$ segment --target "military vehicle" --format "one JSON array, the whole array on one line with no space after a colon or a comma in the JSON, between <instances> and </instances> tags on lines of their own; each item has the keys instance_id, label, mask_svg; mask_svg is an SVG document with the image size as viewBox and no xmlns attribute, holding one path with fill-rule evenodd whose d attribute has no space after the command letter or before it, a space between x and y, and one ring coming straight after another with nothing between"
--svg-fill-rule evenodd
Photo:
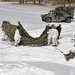
<instances>
[{"instance_id":1,"label":"military vehicle","mask_svg":"<svg viewBox=\"0 0 75 75\"><path fill-rule=\"evenodd\" d=\"M59 6L61 7L56 7L55 10L51 10L48 14L41 15L42 21L44 21L48 23L52 22L56 21L54 22L60 22L58 21L62 22L60 21L70 23L73 18L74 14L74 10L73 7L71 7L65 6L67 7Z\"/></svg>"}]
</instances>

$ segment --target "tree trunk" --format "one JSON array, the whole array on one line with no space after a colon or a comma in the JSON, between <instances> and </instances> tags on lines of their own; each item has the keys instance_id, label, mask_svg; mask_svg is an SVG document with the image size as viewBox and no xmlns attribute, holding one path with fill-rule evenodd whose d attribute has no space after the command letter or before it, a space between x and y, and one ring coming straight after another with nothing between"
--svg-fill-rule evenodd
<instances>
[{"instance_id":1,"label":"tree trunk","mask_svg":"<svg viewBox=\"0 0 75 75\"><path fill-rule=\"evenodd\" d=\"M39 5L41 3L40 0L39 1Z\"/></svg>"},{"instance_id":2,"label":"tree trunk","mask_svg":"<svg viewBox=\"0 0 75 75\"><path fill-rule=\"evenodd\" d=\"M33 0L34 4L36 3L36 0Z\"/></svg>"}]
</instances>

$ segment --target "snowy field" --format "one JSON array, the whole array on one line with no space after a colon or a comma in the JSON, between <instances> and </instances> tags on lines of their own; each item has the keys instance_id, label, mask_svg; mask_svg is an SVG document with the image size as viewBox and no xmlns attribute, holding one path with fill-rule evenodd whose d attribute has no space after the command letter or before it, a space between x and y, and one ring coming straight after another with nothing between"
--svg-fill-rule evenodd
<instances>
[{"instance_id":1,"label":"snowy field","mask_svg":"<svg viewBox=\"0 0 75 75\"><path fill-rule=\"evenodd\" d=\"M0 75L75 75L75 58L68 61L65 60L64 56L59 50L63 51L65 54L72 50L75 50L74 43L71 39L73 38L73 34L75 29L75 19L70 23L61 23L62 27L61 37L59 41L61 43L56 48L52 46L44 46L38 47L24 46L14 47L16 46L12 45L14 43L11 43L8 39L7 41L3 41L1 40L2 36L2 32L0 27ZM44 22L41 19L40 15L43 14L47 13L53 8L50 8L42 6L31 6L33 5L29 6L19 5L14 5L10 3L0 2L0 26L1 26L3 21L8 21L12 24L17 25L19 20L23 26L31 36L36 37L40 36L40 35L43 31L44 30L46 25L48 24ZM58 23L54 23L56 26L60 24Z\"/></svg>"}]
</instances>

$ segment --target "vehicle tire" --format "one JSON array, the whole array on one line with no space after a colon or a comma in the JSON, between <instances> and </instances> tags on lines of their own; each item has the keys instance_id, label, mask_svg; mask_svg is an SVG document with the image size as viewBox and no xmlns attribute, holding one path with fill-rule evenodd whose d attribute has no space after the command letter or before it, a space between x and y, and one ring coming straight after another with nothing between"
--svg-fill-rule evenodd
<instances>
[{"instance_id":1,"label":"vehicle tire","mask_svg":"<svg viewBox=\"0 0 75 75\"><path fill-rule=\"evenodd\" d=\"M52 22L52 19L48 17L47 19L46 17L46 22L48 23Z\"/></svg>"},{"instance_id":2,"label":"vehicle tire","mask_svg":"<svg viewBox=\"0 0 75 75\"><path fill-rule=\"evenodd\" d=\"M71 22L71 18L66 18L66 22L69 23Z\"/></svg>"}]
</instances>

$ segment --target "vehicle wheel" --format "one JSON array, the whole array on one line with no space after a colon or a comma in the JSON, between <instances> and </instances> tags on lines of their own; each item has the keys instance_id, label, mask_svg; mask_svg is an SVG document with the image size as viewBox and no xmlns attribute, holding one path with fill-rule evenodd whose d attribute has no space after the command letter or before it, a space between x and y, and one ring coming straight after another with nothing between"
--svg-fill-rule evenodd
<instances>
[{"instance_id":1,"label":"vehicle wheel","mask_svg":"<svg viewBox=\"0 0 75 75\"><path fill-rule=\"evenodd\" d=\"M66 18L66 22L69 23L71 22L71 18Z\"/></svg>"},{"instance_id":2,"label":"vehicle wheel","mask_svg":"<svg viewBox=\"0 0 75 75\"><path fill-rule=\"evenodd\" d=\"M50 18L46 18L46 22L48 23L52 22L52 19Z\"/></svg>"}]
</instances>

